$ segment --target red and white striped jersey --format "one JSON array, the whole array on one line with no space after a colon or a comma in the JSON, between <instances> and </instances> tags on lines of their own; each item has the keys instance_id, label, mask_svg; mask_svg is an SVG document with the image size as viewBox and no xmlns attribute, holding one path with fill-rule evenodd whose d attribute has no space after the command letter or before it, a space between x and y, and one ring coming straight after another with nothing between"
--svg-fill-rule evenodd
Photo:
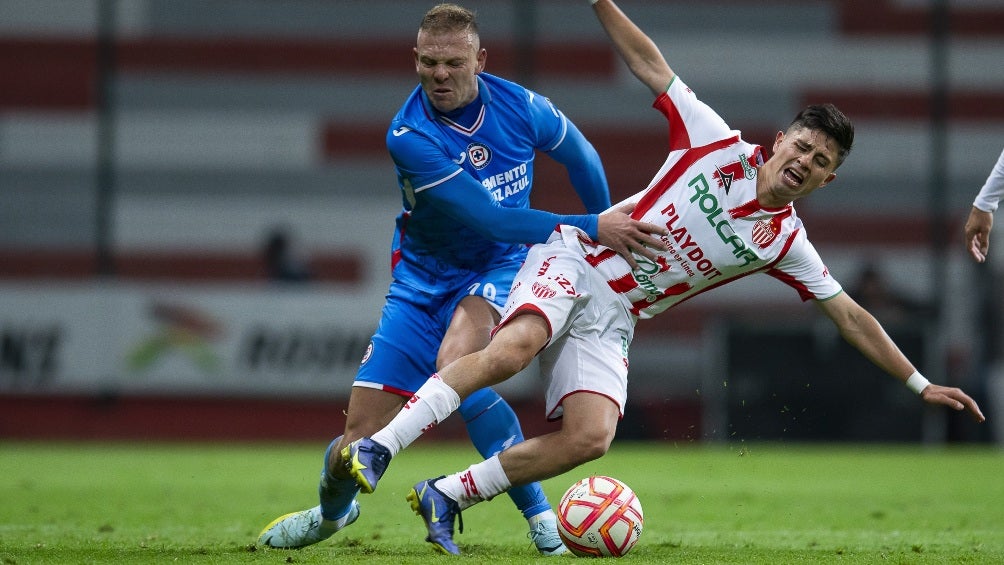
<instances>
[{"instance_id":1,"label":"red and white striped jersey","mask_svg":"<svg viewBox=\"0 0 1004 565\"><path fill-rule=\"evenodd\" d=\"M671 235L662 237L670 249L660 251L658 263L636 256L639 268L632 272L627 262L606 247L597 245L574 227L561 225L560 234L569 248L580 247L586 259L628 303L632 314L645 320L696 295L752 273L765 272L795 288L803 300L831 298L842 290L832 277L808 239L791 203L779 209L763 209L756 200L757 172L765 157L762 147L742 141L738 131L732 130L677 77L666 92L658 97L653 105L668 118L670 154L647 188L626 200L637 204L632 215L635 219L666 226Z\"/></svg>"}]
</instances>

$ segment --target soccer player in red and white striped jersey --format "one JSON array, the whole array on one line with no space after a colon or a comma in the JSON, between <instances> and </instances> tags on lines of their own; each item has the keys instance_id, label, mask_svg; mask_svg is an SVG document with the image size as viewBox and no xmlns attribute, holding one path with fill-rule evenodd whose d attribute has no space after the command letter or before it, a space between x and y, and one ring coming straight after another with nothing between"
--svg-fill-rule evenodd
<instances>
[{"instance_id":1,"label":"soccer player in red and white striped jersey","mask_svg":"<svg viewBox=\"0 0 1004 565\"><path fill-rule=\"evenodd\" d=\"M462 399L482 387L498 384L523 369L537 356L547 384L546 405L548 419L563 419L560 430L524 441L458 473L419 482L409 497L413 508L424 517L431 537L452 535L452 523L460 511L520 485L553 477L603 455L611 444L626 401L629 348L637 321L660 313L696 295L748 275L766 273L793 287L802 299L814 302L850 344L928 403L968 412L980 423L985 419L977 403L962 390L930 383L890 339L877 320L841 288L806 237L806 231L794 210L794 202L829 184L853 145L853 125L832 105L808 106L775 138L769 159L764 148L746 142L674 74L656 45L610 0L592 0L596 15L631 71L656 97L654 105L669 122L669 156L648 187L621 204L633 207L632 218L667 228L657 242L638 240L658 256L654 260L636 255L634 268L622 257L590 239L579 227L561 225L547 243L534 245L513 284L505 310L488 347L449 364L426 382L387 428L359 441L393 456L457 409ZM366 475L367 484L374 487L382 471Z\"/></svg>"}]
</instances>

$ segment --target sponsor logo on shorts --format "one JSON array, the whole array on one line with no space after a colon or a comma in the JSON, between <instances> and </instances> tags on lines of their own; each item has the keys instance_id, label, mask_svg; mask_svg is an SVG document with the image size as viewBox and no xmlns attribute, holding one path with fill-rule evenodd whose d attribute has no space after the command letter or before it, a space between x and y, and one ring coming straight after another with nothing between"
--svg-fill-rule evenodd
<instances>
[{"instance_id":1,"label":"sponsor logo on shorts","mask_svg":"<svg viewBox=\"0 0 1004 565\"><path fill-rule=\"evenodd\" d=\"M534 296L540 299L550 299L556 296L556 290L537 282L534 282L531 289Z\"/></svg>"}]
</instances>

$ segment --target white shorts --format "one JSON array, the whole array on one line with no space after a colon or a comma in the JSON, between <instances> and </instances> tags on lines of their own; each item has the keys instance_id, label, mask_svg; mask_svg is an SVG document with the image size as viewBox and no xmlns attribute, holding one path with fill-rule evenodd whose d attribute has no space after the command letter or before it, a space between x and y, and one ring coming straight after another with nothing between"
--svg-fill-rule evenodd
<instances>
[{"instance_id":1,"label":"white shorts","mask_svg":"<svg viewBox=\"0 0 1004 565\"><path fill-rule=\"evenodd\" d=\"M628 351L633 337L635 321L619 296L613 292L594 268L587 264L580 254L567 248L561 240L531 247L524 265L516 276L499 328L517 315L531 312L542 316L550 325L551 339L539 356L542 377L546 380L546 416L549 421L559 419L563 413L562 401L574 392L588 392L603 395L615 403L623 417L627 393Z\"/></svg>"}]
</instances>

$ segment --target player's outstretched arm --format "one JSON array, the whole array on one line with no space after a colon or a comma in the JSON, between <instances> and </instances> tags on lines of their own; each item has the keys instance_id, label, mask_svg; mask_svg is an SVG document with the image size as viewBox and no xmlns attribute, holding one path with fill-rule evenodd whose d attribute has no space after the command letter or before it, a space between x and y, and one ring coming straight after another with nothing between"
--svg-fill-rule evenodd
<instances>
[{"instance_id":1,"label":"player's outstretched arm","mask_svg":"<svg viewBox=\"0 0 1004 565\"><path fill-rule=\"evenodd\" d=\"M589 0L593 6L596 15L620 56L625 62L633 74L657 96L666 91L674 75L672 70L657 46L635 23L628 18L612 0Z\"/></svg>"},{"instance_id":2,"label":"player's outstretched arm","mask_svg":"<svg viewBox=\"0 0 1004 565\"><path fill-rule=\"evenodd\" d=\"M957 410L966 410L977 422L983 422L985 418L976 402L959 388L946 387L930 383L919 373L886 333L877 320L866 310L855 302L847 293L843 292L835 297L824 301L817 301L817 305L834 323L840 331L841 336L879 367L902 381L910 388L919 394L924 401L930 404L944 405Z\"/></svg>"}]
</instances>

